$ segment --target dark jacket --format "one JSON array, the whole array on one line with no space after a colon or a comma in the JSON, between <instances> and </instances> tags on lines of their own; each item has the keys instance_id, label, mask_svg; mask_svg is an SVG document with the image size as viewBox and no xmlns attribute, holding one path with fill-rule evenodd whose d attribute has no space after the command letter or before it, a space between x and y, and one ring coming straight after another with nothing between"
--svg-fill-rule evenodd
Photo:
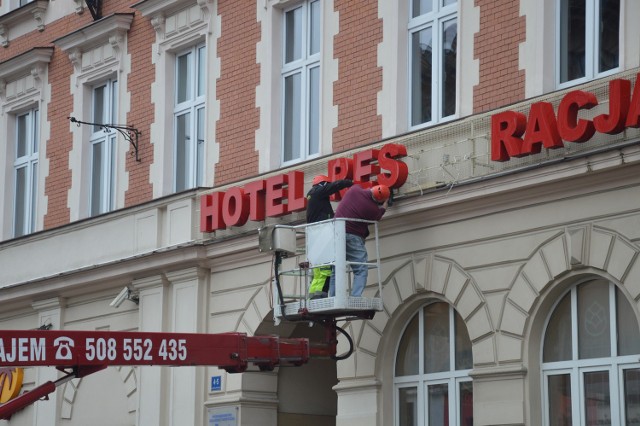
<instances>
[{"instance_id":1,"label":"dark jacket","mask_svg":"<svg viewBox=\"0 0 640 426\"><path fill-rule=\"evenodd\" d=\"M329 219L334 217L334 212L330 200L330 196L345 188L352 186L353 182L348 179L334 181L332 182L322 182L312 187L307 194L307 204L306 217L307 223L311 223Z\"/></svg>"}]
</instances>

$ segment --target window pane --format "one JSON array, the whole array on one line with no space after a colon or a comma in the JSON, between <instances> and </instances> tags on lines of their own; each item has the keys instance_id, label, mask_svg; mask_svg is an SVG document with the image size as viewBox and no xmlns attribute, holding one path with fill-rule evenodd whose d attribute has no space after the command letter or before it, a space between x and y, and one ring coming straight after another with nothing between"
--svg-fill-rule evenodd
<instances>
[{"instance_id":1,"label":"window pane","mask_svg":"<svg viewBox=\"0 0 640 426\"><path fill-rule=\"evenodd\" d=\"M399 405L398 409L399 417L399 424L403 426L413 426L417 425L417 390L414 386L410 388L403 388L399 389Z\"/></svg>"},{"instance_id":2,"label":"window pane","mask_svg":"<svg viewBox=\"0 0 640 426\"><path fill-rule=\"evenodd\" d=\"M626 420L625 425L632 426L636 426L640 425L640 369L628 369L624 371L624 392L623 399L625 402L625 409L624 411Z\"/></svg>"},{"instance_id":3,"label":"window pane","mask_svg":"<svg viewBox=\"0 0 640 426\"><path fill-rule=\"evenodd\" d=\"M472 347L467 328L461 316L456 312L454 312L454 316L455 350L455 369L458 370L472 368Z\"/></svg>"},{"instance_id":4,"label":"window pane","mask_svg":"<svg viewBox=\"0 0 640 426\"><path fill-rule=\"evenodd\" d=\"M32 142L32 153L37 153L39 149L39 110L35 109L33 112L32 135L33 133Z\"/></svg>"},{"instance_id":5,"label":"window pane","mask_svg":"<svg viewBox=\"0 0 640 426\"><path fill-rule=\"evenodd\" d=\"M31 232L35 231L36 205L37 190L38 168L38 163L34 162L32 165L32 174L30 192L31 195L30 212L29 216L30 224L28 231Z\"/></svg>"},{"instance_id":6,"label":"window pane","mask_svg":"<svg viewBox=\"0 0 640 426\"><path fill-rule=\"evenodd\" d=\"M579 358L583 359L601 357L607 357L611 355L609 294L609 286L601 281L594 281L578 286L578 330Z\"/></svg>"},{"instance_id":7,"label":"window pane","mask_svg":"<svg viewBox=\"0 0 640 426\"><path fill-rule=\"evenodd\" d=\"M556 307L546 329L543 352L543 362L549 362L567 360L572 359L572 349L571 296L569 292Z\"/></svg>"},{"instance_id":8,"label":"window pane","mask_svg":"<svg viewBox=\"0 0 640 426\"><path fill-rule=\"evenodd\" d=\"M205 47L201 47L197 49L198 57L198 64L197 87L197 96L203 96L205 92L205 76L206 76L205 72L206 68L205 53Z\"/></svg>"},{"instance_id":9,"label":"window pane","mask_svg":"<svg viewBox=\"0 0 640 426\"><path fill-rule=\"evenodd\" d=\"M104 175L103 162L103 153L105 142L92 144L92 153L91 198L91 215L96 215L102 213L102 208L101 210L103 193L102 191Z\"/></svg>"},{"instance_id":10,"label":"window pane","mask_svg":"<svg viewBox=\"0 0 640 426\"><path fill-rule=\"evenodd\" d=\"M449 305L446 303L433 303L424 308L424 357L425 373L430 373L441 372L450 370L450 350Z\"/></svg>"},{"instance_id":11,"label":"window pane","mask_svg":"<svg viewBox=\"0 0 640 426\"><path fill-rule=\"evenodd\" d=\"M549 416L549 426L572 426L572 420L571 382L569 373L568 374L548 376L548 394Z\"/></svg>"},{"instance_id":12,"label":"window pane","mask_svg":"<svg viewBox=\"0 0 640 426\"><path fill-rule=\"evenodd\" d=\"M473 426L473 383L470 381L460 382L460 426Z\"/></svg>"},{"instance_id":13,"label":"window pane","mask_svg":"<svg viewBox=\"0 0 640 426\"><path fill-rule=\"evenodd\" d=\"M604 72L618 67L619 63L619 34L620 12L620 0L600 0L600 16L599 27L600 31L599 38L599 65L598 72Z\"/></svg>"},{"instance_id":14,"label":"window pane","mask_svg":"<svg viewBox=\"0 0 640 426\"><path fill-rule=\"evenodd\" d=\"M309 70L309 149L309 153L310 155L319 153L319 73L320 67L315 67Z\"/></svg>"},{"instance_id":15,"label":"window pane","mask_svg":"<svg viewBox=\"0 0 640 426\"><path fill-rule=\"evenodd\" d=\"M430 27L421 31L412 34L412 62L411 77L412 117L411 124L416 125L431 121L432 89L432 32Z\"/></svg>"},{"instance_id":16,"label":"window pane","mask_svg":"<svg viewBox=\"0 0 640 426\"><path fill-rule=\"evenodd\" d=\"M601 372L584 373L585 416L586 425L611 425L611 414L609 384L609 375L607 371Z\"/></svg>"},{"instance_id":17,"label":"window pane","mask_svg":"<svg viewBox=\"0 0 640 426\"><path fill-rule=\"evenodd\" d=\"M456 0L444 0L443 2L443 6L446 6L454 4L458 1Z\"/></svg>"},{"instance_id":18,"label":"window pane","mask_svg":"<svg viewBox=\"0 0 640 426\"><path fill-rule=\"evenodd\" d=\"M320 48L320 1L316 1L310 4L310 26L309 37L310 39L309 54L312 55L320 52Z\"/></svg>"},{"instance_id":19,"label":"window pane","mask_svg":"<svg viewBox=\"0 0 640 426\"><path fill-rule=\"evenodd\" d=\"M443 60L442 71L442 117L447 117L455 114L456 104L456 80L457 34L457 20L453 19L444 23L442 39L443 39L443 47L442 56Z\"/></svg>"},{"instance_id":20,"label":"window pane","mask_svg":"<svg viewBox=\"0 0 640 426\"><path fill-rule=\"evenodd\" d=\"M111 84L110 100L111 102L110 119L108 120L110 124L118 123L117 116L117 104L118 100L117 96L118 92L118 82L114 80Z\"/></svg>"},{"instance_id":21,"label":"window pane","mask_svg":"<svg viewBox=\"0 0 640 426\"><path fill-rule=\"evenodd\" d=\"M205 136L204 125L205 123L204 108L197 109L197 144L196 167L197 167L196 174L196 186L201 186L204 181L204 156Z\"/></svg>"},{"instance_id":22,"label":"window pane","mask_svg":"<svg viewBox=\"0 0 640 426\"><path fill-rule=\"evenodd\" d=\"M177 61L176 82L176 103L181 103L190 99L191 87L191 82L189 70L191 58L191 52L178 57Z\"/></svg>"},{"instance_id":23,"label":"window pane","mask_svg":"<svg viewBox=\"0 0 640 426\"><path fill-rule=\"evenodd\" d=\"M565 82L580 78L585 76L585 44L586 0L560 0L560 81Z\"/></svg>"},{"instance_id":24,"label":"window pane","mask_svg":"<svg viewBox=\"0 0 640 426\"><path fill-rule=\"evenodd\" d=\"M191 137L189 124L190 114L186 113L176 117L176 191L178 192L188 188L188 176L189 164L188 166L189 156L188 151Z\"/></svg>"},{"instance_id":25,"label":"window pane","mask_svg":"<svg viewBox=\"0 0 640 426\"><path fill-rule=\"evenodd\" d=\"M629 302L620 291L616 287L616 307L618 338L618 355L621 356L627 355L640 354L640 332L636 316Z\"/></svg>"},{"instance_id":26,"label":"window pane","mask_svg":"<svg viewBox=\"0 0 640 426\"><path fill-rule=\"evenodd\" d=\"M416 17L430 12L433 10L432 0L412 0L412 17Z\"/></svg>"},{"instance_id":27,"label":"window pane","mask_svg":"<svg viewBox=\"0 0 640 426\"><path fill-rule=\"evenodd\" d=\"M286 12L285 21L285 64L302 58L302 7Z\"/></svg>"},{"instance_id":28,"label":"window pane","mask_svg":"<svg viewBox=\"0 0 640 426\"><path fill-rule=\"evenodd\" d=\"M397 354L395 370L396 376L415 375L419 373L419 315L415 315L407 327L401 339Z\"/></svg>"},{"instance_id":29,"label":"window pane","mask_svg":"<svg viewBox=\"0 0 640 426\"><path fill-rule=\"evenodd\" d=\"M25 215L27 208L26 204L27 200L27 196L26 192L27 188L27 167L22 167L17 169L16 170L15 195L14 218L14 236L17 237L25 234Z\"/></svg>"},{"instance_id":30,"label":"window pane","mask_svg":"<svg viewBox=\"0 0 640 426\"><path fill-rule=\"evenodd\" d=\"M284 134L284 161L288 161L299 158L301 154L300 151L301 111L301 75L298 73L285 78Z\"/></svg>"},{"instance_id":31,"label":"window pane","mask_svg":"<svg viewBox=\"0 0 640 426\"><path fill-rule=\"evenodd\" d=\"M103 124L107 124L105 118L105 94L106 86L95 87L93 94L93 117L94 123ZM94 133L101 131L101 127L96 125L92 128Z\"/></svg>"},{"instance_id":32,"label":"window pane","mask_svg":"<svg viewBox=\"0 0 640 426\"><path fill-rule=\"evenodd\" d=\"M428 386L428 410L429 426L444 426L449 425L448 414L448 384L440 384L436 385Z\"/></svg>"},{"instance_id":33,"label":"window pane","mask_svg":"<svg viewBox=\"0 0 640 426\"><path fill-rule=\"evenodd\" d=\"M16 140L17 140L16 155L16 159L27 155L27 151L29 146L28 137L28 114L24 114L17 117L16 129L17 133Z\"/></svg>"}]
</instances>

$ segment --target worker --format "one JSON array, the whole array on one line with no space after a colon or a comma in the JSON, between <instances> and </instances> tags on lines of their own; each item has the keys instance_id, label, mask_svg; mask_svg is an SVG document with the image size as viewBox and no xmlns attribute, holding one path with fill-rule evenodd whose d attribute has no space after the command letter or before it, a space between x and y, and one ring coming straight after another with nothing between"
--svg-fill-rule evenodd
<instances>
[{"instance_id":1,"label":"worker","mask_svg":"<svg viewBox=\"0 0 640 426\"><path fill-rule=\"evenodd\" d=\"M335 218L358 219L372 221L379 221L386 211L391 192L389 187L385 185L377 185L367 189L356 184L346 192L336 211ZM350 265L354 275L351 295L355 297L361 297L368 277L368 266L363 265L369 261L365 245L365 241L369 234L369 223L365 222L347 220L345 224L346 237L346 261L355 263ZM330 282L329 297L335 296L335 275L331 276Z\"/></svg>"},{"instance_id":2,"label":"worker","mask_svg":"<svg viewBox=\"0 0 640 426\"><path fill-rule=\"evenodd\" d=\"M331 182L327 175L318 175L313 178L311 188L307 194L307 204L306 217L307 223L312 223L333 218L334 216L334 211L330 201L330 196L345 188L351 187L353 184L352 180L344 179ZM313 268L313 276L309 291L310 298L313 299L327 297L327 295L332 268L329 266Z\"/></svg>"}]
</instances>

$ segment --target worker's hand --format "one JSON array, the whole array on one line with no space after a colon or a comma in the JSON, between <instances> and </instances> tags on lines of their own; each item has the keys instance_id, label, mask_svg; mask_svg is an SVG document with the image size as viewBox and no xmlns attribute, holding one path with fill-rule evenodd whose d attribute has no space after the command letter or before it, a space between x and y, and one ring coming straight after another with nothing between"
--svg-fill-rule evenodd
<instances>
[{"instance_id":1,"label":"worker's hand","mask_svg":"<svg viewBox=\"0 0 640 426\"><path fill-rule=\"evenodd\" d=\"M385 200L383 204L382 205L383 208L386 209L388 208L388 200Z\"/></svg>"}]
</instances>

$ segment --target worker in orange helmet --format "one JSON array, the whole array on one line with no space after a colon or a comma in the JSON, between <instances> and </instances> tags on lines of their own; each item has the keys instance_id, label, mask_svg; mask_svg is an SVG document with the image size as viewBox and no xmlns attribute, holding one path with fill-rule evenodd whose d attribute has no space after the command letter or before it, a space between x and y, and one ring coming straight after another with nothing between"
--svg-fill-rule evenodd
<instances>
[{"instance_id":1,"label":"worker in orange helmet","mask_svg":"<svg viewBox=\"0 0 640 426\"><path fill-rule=\"evenodd\" d=\"M333 218L334 216L334 211L330 201L330 197L341 190L352 186L354 181L347 179L338 180L333 182L326 175L318 175L313 178L311 188L307 194L307 204L306 217L307 223L312 223ZM313 268L313 276L309 291L310 298L313 299L327 297L327 295L332 268L330 266Z\"/></svg>"},{"instance_id":2,"label":"worker in orange helmet","mask_svg":"<svg viewBox=\"0 0 640 426\"><path fill-rule=\"evenodd\" d=\"M347 191L337 209L335 218L347 218L374 221L380 220L386 211L391 193L390 188L385 185L377 185L367 189L355 184ZM368 267L364 264L368 262L368 256L365 246L365 241L369 234L369 223L347 220L345 224L346 236L346 260L355 263L350 265L354 274L351 295L357 297L361 296L367 281ZM330 282L329 297L335 296L335 278L332 274Z\"/></svg>"}]
</instances>

